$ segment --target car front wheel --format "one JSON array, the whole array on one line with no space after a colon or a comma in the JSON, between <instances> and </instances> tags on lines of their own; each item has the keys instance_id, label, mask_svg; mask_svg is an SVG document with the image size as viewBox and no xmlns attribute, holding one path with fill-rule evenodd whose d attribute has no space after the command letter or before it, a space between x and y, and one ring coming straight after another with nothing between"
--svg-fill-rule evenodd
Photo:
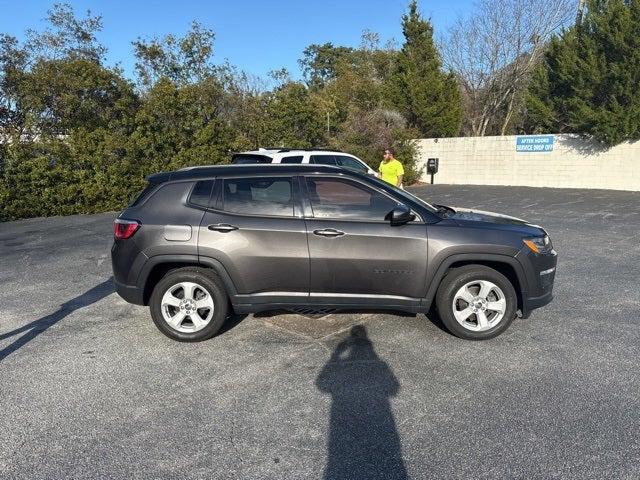
<instances>
[{"instance_id":1,"label":"car front wheel","mask_svg":"<svg viewBox=\"0 0 640 480\"><path fill-rule=\"evenodd\" d=\"M459 337L472 340L482 340L492 338L506 330L516 315L517 305L517 298L515 290L510 281L498 271L482 265L469 265L452 270L445 278L437 291L436 303L441 320L449 331Z\"/></svg>"}]
</instances>

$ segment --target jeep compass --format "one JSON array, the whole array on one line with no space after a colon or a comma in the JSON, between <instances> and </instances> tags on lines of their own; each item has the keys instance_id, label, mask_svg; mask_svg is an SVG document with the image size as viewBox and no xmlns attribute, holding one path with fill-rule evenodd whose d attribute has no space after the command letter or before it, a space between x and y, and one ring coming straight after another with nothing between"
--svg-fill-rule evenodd
<instances>
[{"instance_id":1,"label":"jeep compass","mask_svg":"<svg viewBox=\"0 0 640 480\"><path fill-rule=\"evenodd\" d=\"M432 205L365 173L325 165L257 165L199 167L150 175L146 189L115 219L112 261L116 290L127 302L149 306L152 319L161 332L178 341L200 341L214 336L230 313L246 313L277 309L337 310L346 309L384 309L427 313L433 305L445 326L454 335L474 341L494 337L506 329L518 313L523 317L551 301L557 256L546 230L513 217L475 210Z\"/></svg>"}]
</instances>

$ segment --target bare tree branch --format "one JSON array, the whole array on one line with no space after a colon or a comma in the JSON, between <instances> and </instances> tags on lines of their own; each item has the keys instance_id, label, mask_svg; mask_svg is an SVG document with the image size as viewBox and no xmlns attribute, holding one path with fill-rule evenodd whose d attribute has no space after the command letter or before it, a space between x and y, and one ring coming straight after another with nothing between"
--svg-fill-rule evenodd
<instances>
[{"instance_id":1,"label":"bare tree branch","mask_svg":"<svg viewBox=\"0 0 640 480\"><path fill-rule=\"evenodd\" d=\"M577 0L480 0L474 13L468 18L459 18L449 31L442 45L446 65L457 75L463 93L466 116L465 132L475 136L483 136L490 131L505 134L523 93L527 88L531 72L542 59L547 41L574 18L577 5Z\"/></svg>"}]
</instances>

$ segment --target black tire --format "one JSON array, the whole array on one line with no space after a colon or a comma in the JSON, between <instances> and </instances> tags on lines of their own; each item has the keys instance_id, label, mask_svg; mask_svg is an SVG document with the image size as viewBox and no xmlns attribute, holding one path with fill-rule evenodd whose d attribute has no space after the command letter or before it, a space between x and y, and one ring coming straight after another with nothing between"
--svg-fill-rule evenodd
<instances>
[{"instance_id":1,"label":"black tire","mask_svg":"<svg viewBox=\"0 0 640 480\"><path fill-rule=\"evenodd\" d=\"M436 304L440 318L447 329L454 335L464 339L473 340L483 340L493 338L499 335L507 329L515 317L517 309L517 297L514 287L506 277L494 269L480 265L468 265L451 270L443 279L436 294ZM498 286L503 292L506 305L503 317L497 324L488 330L480 331L473 331L461 325L456 319L453 312L453 301L457 291L467 283L481 280L487 280Z\"/></svg>"},{"instance_id":2,"label":"black tire","mask_svg":"<svg viewBox=\"0 0 640 480\"><path fill-rule=\"evenodd\" d=\"M182 342L197 342L209 339L215 335L223 325L228 313L228 298L222 282L216 275L206 269L197 267L185 267L169 271L156 285L151 296L149 306L152 319L159 330L169 338ZM193 332L182 332L175 329L164 319L162 311L162 299L166 291L180 282L191 282L202 286L210 294L213 301L213 315L206 326L200 330Z\"/></svg>"}]
</instances>

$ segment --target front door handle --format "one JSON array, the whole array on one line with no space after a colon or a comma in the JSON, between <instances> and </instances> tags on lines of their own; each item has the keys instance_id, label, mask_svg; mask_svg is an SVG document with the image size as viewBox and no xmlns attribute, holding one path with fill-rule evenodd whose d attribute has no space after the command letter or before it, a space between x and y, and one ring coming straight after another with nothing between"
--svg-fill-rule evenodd
<instances>
[{"instance_id":1,"label":"front door handle","mask_svg":"<svg viewBox=\"0 0 640 480\"><path fill-rule=\"evenodd\" d=\"M214 224L207 227L209 230L221 232L229 232L235 230L237 230L239 227L232 225L224 223L220 223L218 224Z\"/></svg>"},{"instance_id":2,"label":"front door handle","mask_svg":"<svg viewBox=\"0 0 640 480\"><path fill-rule=\"evenodd\" d=\"M344 235L345 233L341 231L334 229L330 228L328 229L324 229L314 230L313 232L315 235L327 237L335 237Z\"/></svg>"}]
</instances>

